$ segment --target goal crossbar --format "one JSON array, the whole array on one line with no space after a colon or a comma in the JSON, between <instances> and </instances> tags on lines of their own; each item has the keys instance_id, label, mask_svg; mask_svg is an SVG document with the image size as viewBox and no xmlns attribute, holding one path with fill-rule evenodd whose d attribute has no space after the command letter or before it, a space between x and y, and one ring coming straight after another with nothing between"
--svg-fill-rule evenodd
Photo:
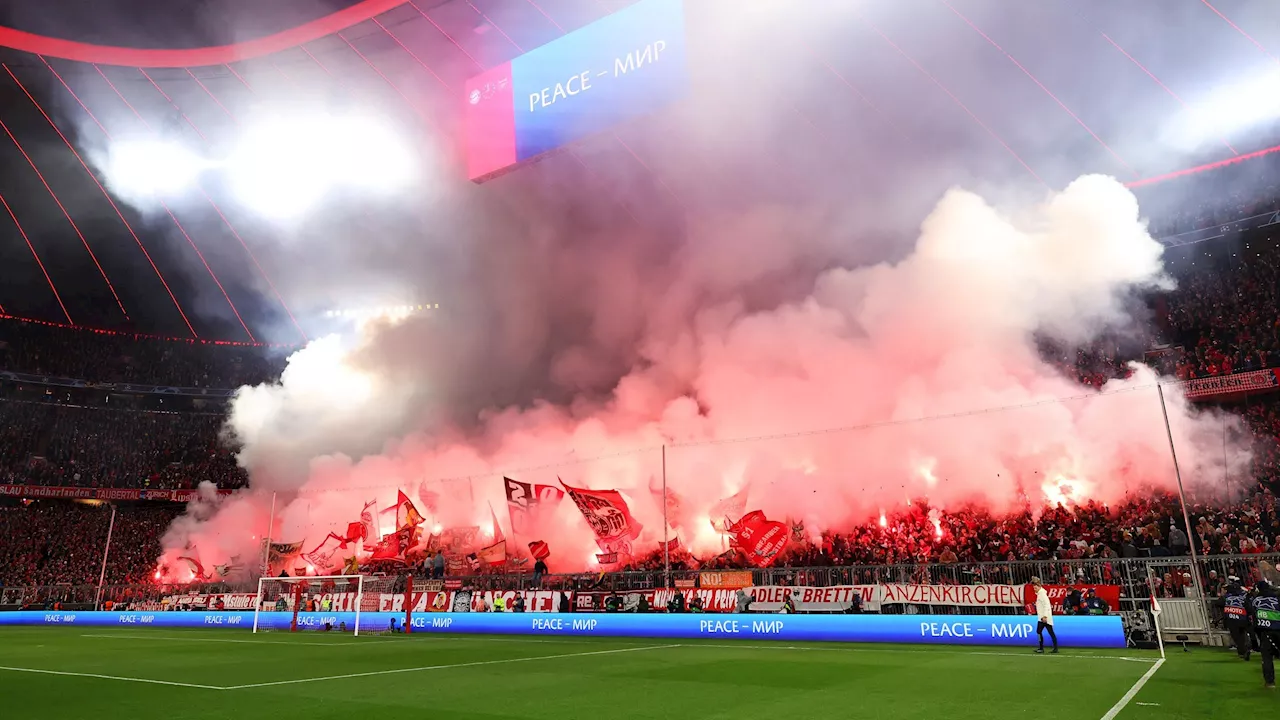
<instances>
[{"instance_id":1,"label":"goal crossbar","mask_svg":"<svg viewBox=\"0 0 1280 720\"><path fill-rule=\"evenodd\" d=\"M366 578L361 575L334 575L330 576L317 576L260 578L255 602L253 632L256 633L266 629L266 624L262 622L264 612L289 612L291 616L289 630L295 632L299 630L298 619L299 613L343 611L354 612L353 634L359 636L361 615L366 609Z\"/></svg>"}]
</instances>

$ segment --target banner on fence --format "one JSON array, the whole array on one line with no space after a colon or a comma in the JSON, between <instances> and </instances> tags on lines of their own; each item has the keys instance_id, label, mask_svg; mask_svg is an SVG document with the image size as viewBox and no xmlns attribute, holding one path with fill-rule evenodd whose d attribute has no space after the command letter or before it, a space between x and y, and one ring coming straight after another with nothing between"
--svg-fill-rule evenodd
<instances>
[{"instance_id":1,"label":"banner on fence","mask_svg":"<svg viewBox=\"0 0 1280 720\"><path fill-rule=\"evenodd\" d=\"M1274 369L1265 369L1255 371L1200 378L1189 379L1181 383L1184 393L1188 399L1199 401L1214 400L1241 394L1247 394L1274 390L1280 387L1280 374Z\"/></svg>"},{"instance_id":2,"label":"banner on fence","mask_svg":"<svg viewBox=\"0 0 1280 720\"><path fill-rule=\"evenodd\" d=\"M700 573L698 585L702 588L711 589L736 589L749 587L753 585L752 571L727 571L715 572L705 571Z\"/></svg>"},{"instance_id":3,"label":"banner on fence","mask_svg":"<svg viewBox=\"0 0 1280 720\"><path fill-rule=\"evenodd\" d=\"M641 596L655 609L666 608L677 592L684 595L686 607L696 598L701 598L704 613L733 613L738 608L738 589L743 589L751 599L750 611L761 613L779 612L787 592L791 594L799 613L835 613L849 611L855 595L861 598L863 611L876 612L886 605L906 605L948 607L1024 607L1029 614L1033 611L1034 596L1030 586L1015 585L847 585L827 587L757 586L742 588L716 587L656 589L618 592L626 608L634 608ZM466 612L492 608L494 597L502 597L509 608L517 595L523 596L527 612L553 612L559 609L561 596L578 612L602 611L608 591L513 590L464 591L460 582L446 580L417 583L411 599L411 612ZM170 595L163 603L173 609L212 609L220 598L226 609L250 609L255 596L251 593ZM330 600L334 610L354 610L355 593L307 593L307 599ZM377 610L387 612L404 612L406 594L402 593L379 593ZM1120 609L1120 588L1114 585L1087 585L1080 589L1094 589L1113 611ZM1063 601L1070 588L1066 586L1046 586L1056 613L1061 614ZM277 598L268 598L267 602L272 605Z\"/></svg>"},{"instance_id":4,"label":"banner on fence","mask_svg":"<svg viewBox=\"0 0 1280 720\"><path fill-rule=\"evenodd\" d=\"M923 585L885 584L879 586L881 604L898 604L966 607L1021 607L1024 603L1024 587L1019 585Z\"/></svg>"},{"instance_id":5,"label":"banner on fence","mask_svg":"<svg viewBox=\"0 0 1280 720\"><path fill-rule=\"evenodd\" d=\"M198 490L169 490L43 486L5 484L0 486L0 496L51 499L141 500L175 502L191 502L198 498L199 494ZM217 494L221 496L231 495L232 490L218 490Z\"/></svg>"},{"instance_id":6,"label":"banner on fence","mask_svg":"<svg viewBox=\"0 0 1280 720\"><path fill-rule=\"evenodd\" d=\"M1078 588L1082 594L1090 589L1094 590L1099 598L1107 604L1111 611L1118 611L1120 607L1120 587L1115 585L1079 585L1074 587ZM1053 607L1053 613L1057 615L1065 614L1064 601L1073 586L1061 585L1044 585ZM1033 586L1027 585L1024 589L1024 606L1028 614L1033 614L1035 605L1035 592Z\"/></svg>"}]
</instances>

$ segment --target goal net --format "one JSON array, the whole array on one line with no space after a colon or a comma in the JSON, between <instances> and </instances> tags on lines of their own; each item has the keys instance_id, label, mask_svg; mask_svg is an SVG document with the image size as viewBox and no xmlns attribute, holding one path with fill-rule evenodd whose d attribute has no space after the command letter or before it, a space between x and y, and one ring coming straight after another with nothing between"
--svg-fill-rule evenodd
<instances>
[{"instance_id":1,"label":"goal net","mask_svg":"<svg viewBox=\"0 0 1280 720\"><path fill-rule=\"evenodd\" d=\"M374 620L377 614L394 594L396 578L354 576L265 577L259 580L255 609L253 632L288 631L292 632L307 631L337 632L354 634L395 631L391 624Z\"/></svg>"}]
</instances>

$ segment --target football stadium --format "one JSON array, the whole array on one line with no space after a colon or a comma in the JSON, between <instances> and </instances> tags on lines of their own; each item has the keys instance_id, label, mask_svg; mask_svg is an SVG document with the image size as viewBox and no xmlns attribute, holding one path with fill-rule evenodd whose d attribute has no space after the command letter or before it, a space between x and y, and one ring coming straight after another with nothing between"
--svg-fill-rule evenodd
<instances>
[{"instance_id":1,"label":"football stadium","mask_svg":"<svg viewBox=\"0 0 1280 720\"><path fill-rule=\"evenodd\" d=\"M54 5L0 3L0 716L8 718L344 718L381 711L465 718L871 717L892 718L1198 719L1275 712L1280 613L1280 16L1268 0L1186 0L1157 13L1140 2L931 0L207 0L203 4L72 0Z\"/></svg>"}]
</instances>

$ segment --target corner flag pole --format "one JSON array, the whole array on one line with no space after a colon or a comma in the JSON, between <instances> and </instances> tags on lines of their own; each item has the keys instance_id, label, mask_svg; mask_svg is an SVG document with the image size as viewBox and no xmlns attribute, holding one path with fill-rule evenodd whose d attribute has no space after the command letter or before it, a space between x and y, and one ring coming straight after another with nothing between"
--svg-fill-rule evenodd
<instances>
[{"instance_id":1,"label":"corner flag pole","mask_svg":"<svg viewBox=\"0 0 1280 720\"><path fill-rule=\"evenodd\" d=\"M101 604L105 579L105 574L110 548L117 508L114 504L111 507L111 514L106 542L104 548L100 577L97 590L97 596L95 602L95 610L99 608Z\"/></svg>"}]
</instances>

